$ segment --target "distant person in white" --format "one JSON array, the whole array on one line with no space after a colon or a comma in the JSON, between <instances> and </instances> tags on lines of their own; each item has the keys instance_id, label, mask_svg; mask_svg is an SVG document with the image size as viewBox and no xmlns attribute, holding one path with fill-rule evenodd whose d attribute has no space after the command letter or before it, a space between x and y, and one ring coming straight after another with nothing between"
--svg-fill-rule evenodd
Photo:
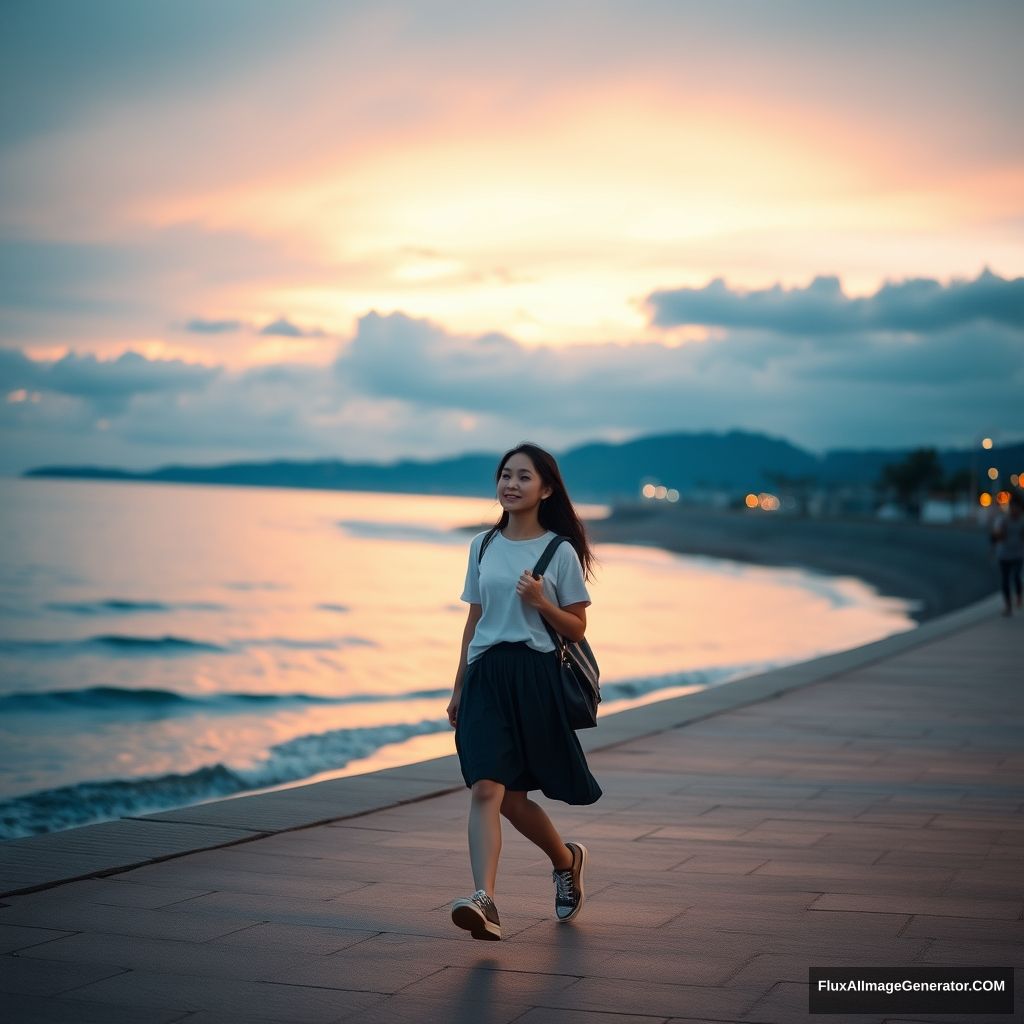
<instances>
[{"instance_id":1,"label":"distant person in white","mask_svg":"<svg viewBox=\"0 0 1024 1024\"><path fill-rule=\"evenodd\" d=\"M1014 493L1011 497L1007 510L997 518L993 525L991 534L996 557L999 563L1001 587L1005 605L1003 615L1008 616L1012 615L1011 589L1015 595L1015 602L1018 609L1022 608L1022 565L1024 565L1024 501L1020 494Z\"/></svg>"},{"instance_id":2,"label":"distant person in white","mask_svg":"<svg viewBox=\"0 0 1024 1024\"><path fill-rule=\"evenodd\" d=\"M523 444L505 454L496 471L497 497L503 511L497 524L471 541L463 599L469 606L459 665L447 714L453 728L462 774L471 794L468 834L474 893L451 903L452 921L477 939L500 940L501 928L494 896L501 841L501 815L550 858L555 889L555 917L562 922L574 919L583 906L587 849L578 842L564 842L543 806L529 799L529 791L539 789L549 798L579 805L596 802L603 792L589 770L581 745L569 722L556 647L544 623L573 643L583 639L590 598L585 584L593 559L583 525L571 503L555 459L537 445ZM540 578L532 573L550 541L565 537Z\"/></svg>"}]
</instances>

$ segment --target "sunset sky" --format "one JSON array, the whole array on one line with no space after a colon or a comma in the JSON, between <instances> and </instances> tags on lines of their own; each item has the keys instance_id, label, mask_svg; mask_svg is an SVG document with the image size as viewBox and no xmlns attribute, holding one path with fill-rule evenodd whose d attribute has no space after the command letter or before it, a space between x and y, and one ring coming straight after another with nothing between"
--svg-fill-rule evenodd
<instances>
[{"instance_id":1,"label":"sunset sky","mask_svg":"<svg viewBox=\"0 0 1024 1024\"><path fill-rule=\"evenodd\" d=\"M21 0L5 3L0 26L0 425L4 474L45 463L147 466L279 457L375 460L503 448L528 436L559 451L579 441L679 430L758 429L811 448L972 445L983 435L1024 439L1024 132L1021 128L1023 4L1008 2L762 0L502 3L270 2L264 0Z\"/></svg>"}]
</instances>

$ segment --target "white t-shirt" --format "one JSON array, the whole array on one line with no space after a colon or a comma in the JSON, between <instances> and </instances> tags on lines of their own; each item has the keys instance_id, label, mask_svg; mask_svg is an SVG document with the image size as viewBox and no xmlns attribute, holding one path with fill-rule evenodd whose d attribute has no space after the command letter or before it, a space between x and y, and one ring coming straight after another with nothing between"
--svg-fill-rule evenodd
<instances>
[{"instance_id":1,"label":"white t-shirt","mask_svg":"<svg viewBox=\"0 0 1024 1024\"><path fill-rule=\"evenodd\" d=\"M994 525L1002 534L1002 539L996 543L996 557L1000 560L1012 560L1024 557L1024 517L1013 518L1007 513L1003 513Z\"/></svg>"},{"instance_id":2,"label":"white t-shirt","mask_svg":"<svg viewBox=\"0 0 1024 1024\"><path fill-rule=\"evenodd\" d=\"M501 642L526 642L529 647L540 652L550 652L555 648L539 611L524 602L516 592L516 586L523 571L533 569L547 545L557 535L550 531L538 538L520 541L507 540L500 532L493 535L480 562L478 553L486 531L475 536L471 542L465 585L461 598L464 602L482 605L482 612L467 651L467 663L473 662L490 647ZM559 608L580 603L591 604L579 558L569 541L560 544L543 576L543 590Z\"/></svg>"}]
</instances>

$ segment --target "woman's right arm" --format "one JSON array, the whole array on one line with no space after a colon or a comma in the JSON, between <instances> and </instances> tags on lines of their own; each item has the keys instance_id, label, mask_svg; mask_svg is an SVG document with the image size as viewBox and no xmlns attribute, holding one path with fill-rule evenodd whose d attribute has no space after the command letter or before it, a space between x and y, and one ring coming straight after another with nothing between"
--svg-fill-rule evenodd
<instances>
[{"instance_id":1,"label":"woman's right arm","mask_svg":"<svg viewBox=\"0 0 1024 1024\"><path fill-rule=\"evenodd\" d=\"M482 605L470 604L461 644L460 659L455 679L452 698L447 709L448 719L451 726L455 729L463 681L467 663L467 653L468 647L482 614Z\"/></svg>"}]
</instances>

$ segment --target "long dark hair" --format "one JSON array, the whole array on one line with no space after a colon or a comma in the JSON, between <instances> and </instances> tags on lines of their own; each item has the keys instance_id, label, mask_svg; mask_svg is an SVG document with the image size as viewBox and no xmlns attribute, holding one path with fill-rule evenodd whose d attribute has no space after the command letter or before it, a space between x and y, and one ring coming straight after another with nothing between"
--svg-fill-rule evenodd
<instances>
[{"instance_id":1,"label":"long dark hair","mask_svg":"<svg viewBox=\"0 0 1024 1024\"><path fill-rule=\"evenodd\" d=\"M586 579L592 579L596 560L588 540L585 528L574 508L555 458L547 451L532 443L524 442L505 453L498 465L495 475L495 486L500 480L502 472L510 457L522 453L528 457L541 478L543 486L551 488L552 494L541 502L538 509L538 519L541 526L569 539L579 558ZM503 510L500 519L490 531L490 535L505 528L510 520L508 510Z\"/></svg>"}]
</instances>

